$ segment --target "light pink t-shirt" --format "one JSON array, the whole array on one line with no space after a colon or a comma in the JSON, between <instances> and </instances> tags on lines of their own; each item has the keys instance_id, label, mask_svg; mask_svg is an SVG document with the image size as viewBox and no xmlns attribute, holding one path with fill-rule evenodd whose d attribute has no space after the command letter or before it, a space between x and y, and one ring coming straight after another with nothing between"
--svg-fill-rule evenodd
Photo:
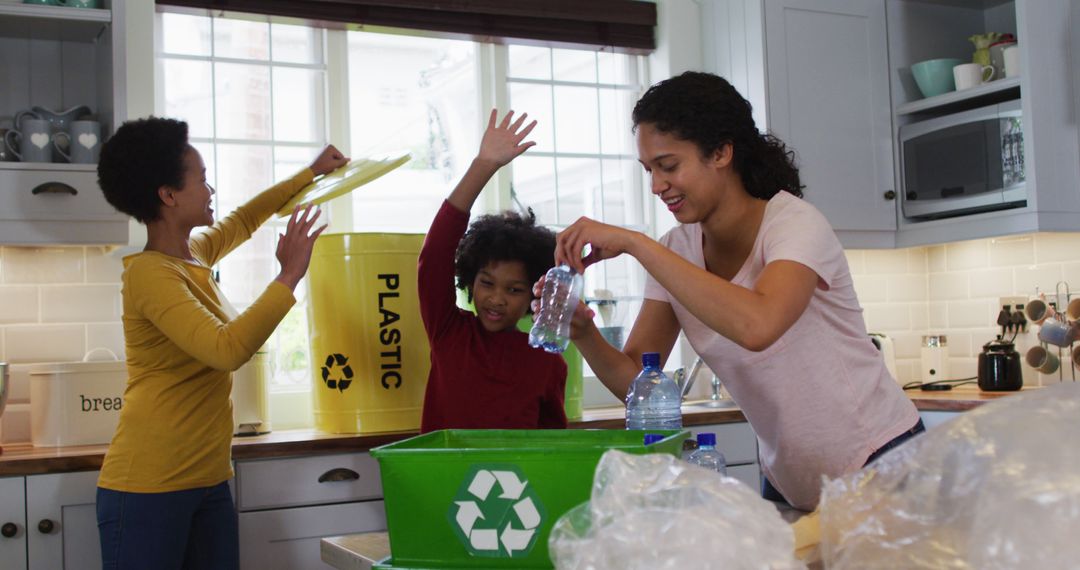
<instances>
[{"instance_id":1,"label":"light pink t-shirt","mask_svg":"<svg viewBox=\"0 0 1080 570\"><path fill-rule=\"evenodd\" d=\"M873 452L917 423L918 411L891 377L882 358L869 339L843 249L823 215L810 204L784 191L770 199L751 254L731 282L752 289L767 264L779 260L795 261L812 269L820 279L806 311L783 336L761 353L746 350L704 325L649 275L644 297L670 303L691 345L724 384L749 421L758 438L760 460L766 476L794 507L810 510L818 504L823 475L831 478L860 469ZM700 224L676 226L661 239L661 243L699 267L705 268Z\"/></svg>"}]
</instances>

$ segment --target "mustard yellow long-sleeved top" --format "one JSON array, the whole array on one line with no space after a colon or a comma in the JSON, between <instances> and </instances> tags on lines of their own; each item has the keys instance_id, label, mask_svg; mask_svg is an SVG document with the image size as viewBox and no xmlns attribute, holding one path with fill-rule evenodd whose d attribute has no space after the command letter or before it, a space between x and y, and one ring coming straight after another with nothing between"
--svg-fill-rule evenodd
<instances>
[{"instance_id":1,"label":"mustard yellow long-sleeved top","mask_svg":"<svg viewBox=\"0 0 1080 570\"><path fill-rule=\"evenodd\" d=\"M128 377L118 428L107 452L98 484L102 488L130 492L168 492L216 485L231 478L232 406L230 400L231 372L252 358L295 302L291 290L274 280L248 309L240 314L229 304L214 281L209 268L244 241L284 203L313 179L313 173L308 169L268 189L189 241L195 263L149 250L125 257L122 281L123 317Z\"/></svg>"}]
</instances>

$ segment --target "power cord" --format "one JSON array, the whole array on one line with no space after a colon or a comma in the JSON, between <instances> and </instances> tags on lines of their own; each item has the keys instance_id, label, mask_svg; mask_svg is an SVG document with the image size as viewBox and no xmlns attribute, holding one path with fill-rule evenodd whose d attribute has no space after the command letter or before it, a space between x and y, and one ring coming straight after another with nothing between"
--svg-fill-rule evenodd
<instances>
[{"instance_id":1,"label":"power cord","mask_svg":"<svg viewBox=\"0 0 1080 570\"><path fill-rule=\"evenodd\" d=\"M966 378L940 380L924 383L917 381L904 384L902 388L904 390L920 389L924 391L945 391L953 389L953 387L968 384L976 383L978 377L970 377Z\"/></svg>"}]
</instances>

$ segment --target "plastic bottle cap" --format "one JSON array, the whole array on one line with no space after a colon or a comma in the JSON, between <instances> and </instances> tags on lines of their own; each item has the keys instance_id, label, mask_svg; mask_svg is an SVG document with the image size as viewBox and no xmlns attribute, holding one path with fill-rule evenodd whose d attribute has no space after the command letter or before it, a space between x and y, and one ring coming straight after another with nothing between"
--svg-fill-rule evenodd
<instances>
[{"instance_id":1,"label":"plastic bottle cap","mask_svg":"<svg viewBox=\"0 0 1080 570\"><path fill-rule=\"evenodd\" d=\"M650 445L657 442L662 440L665 436L661 434L645 434L644 439L644 445Z\"/></svg>"},{"instance_id":2,"label":"plastic bottle cap","mask_svg":"<svg viewBox=\"0 0 1080 570\"><path fill-rule=\"evenodd\" d=\"M716 437L714 433L699 433L696 437L699 446L705 445L710 446L715 446L716 442Z\"/></svg>"},{"instance_id":3,"label":"plastic bottle cap","mask_svg":"<svg viewBox=\"0 0 1080 570\"><path fill-rule=\"evenodd\" d=\"M656 352L648 352L642 354L642 363L644 368L659 368L660 364L660 354Z\"/></svg>"}]
</instances>

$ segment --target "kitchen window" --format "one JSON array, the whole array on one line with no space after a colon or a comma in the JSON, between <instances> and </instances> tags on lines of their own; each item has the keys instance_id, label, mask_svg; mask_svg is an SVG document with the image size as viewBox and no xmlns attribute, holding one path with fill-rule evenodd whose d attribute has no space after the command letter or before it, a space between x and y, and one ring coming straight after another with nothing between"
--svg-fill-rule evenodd
<instances>
[{"instance_id":1,"label":"kitchen window","mask_svg":"<svg viewBox=\"0 0 1080 570\"><path fill-rule=\"evenodd\" d=\"M268 22L263 16L216 17L163 12L157 62L161 113L189 121L192 144L203 154L211 181L218 190L216 211L225 212L306 164L328 140L340 144L353 158L402 151L410 151L413 160L395 172L332 204L328 212L334 230L425 233L442 201L464 173L475 154L488 108L524 110L541 123L531 136L539 144L503 170L478 203L477 211L532 207L540 223L558 229L585 215L651 233L651 208L646 208L643 172L636 161L629 118L632 107L646 85L643 57L590 51L496 45L402 33L342 32ZM275 274L274 243L282 224L275 220L217 267L225 294L240 310L253 301ZM296 291L299 302L269 341L275 356L272 392L305 391L311 386L303 285ZM644 274L634 259L627 255L594 268L586 276L586 296L606 290L622 300L641 295ZM623 304L619 314L636 313L637 299Z\"/></svg>"}]
</instances>

